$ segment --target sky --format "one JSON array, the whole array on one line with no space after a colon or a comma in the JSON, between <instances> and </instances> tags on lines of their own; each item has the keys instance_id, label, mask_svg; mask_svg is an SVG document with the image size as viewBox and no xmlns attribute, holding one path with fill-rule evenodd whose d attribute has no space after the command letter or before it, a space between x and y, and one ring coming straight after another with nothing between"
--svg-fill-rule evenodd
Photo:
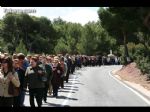
<instances>
[{"instance_id":1,"label":"sky","mask_svg":"<svg viewBox=\"0 0 150 112\"><path fill-rule=\"evenodd\" d=\"M98 16L97 12L99 8L100 7L0 7L0 19L2 19L2 18L6 13L3 11L6 9L22 9L20 10L29 9L36 10L36 12L34 13L30 13L30 15L33 15L39 17L44 16L48 18L52 21L54 18L58 18L59 17L66 21L74 23L79 23L83 25L84 25L90 21L97 21L99 19Z\"/></svg>"}]
</instances>

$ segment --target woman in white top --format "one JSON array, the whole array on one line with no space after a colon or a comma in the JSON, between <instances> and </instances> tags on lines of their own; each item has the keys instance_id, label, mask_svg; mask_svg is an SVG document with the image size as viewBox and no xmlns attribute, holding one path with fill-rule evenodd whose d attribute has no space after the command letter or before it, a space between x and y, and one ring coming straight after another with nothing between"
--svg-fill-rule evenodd
<instances>
[{"instance_id":1,"label":"woman in white top","mask_svg":"<svg viewBox=\"0 0 150 112\"><path fill-rule=\"evenodd\" d=\"M13 63L12 58L8 57L3 57L5 58L1 60L1 64L0 79L0 107L6 106L8 107L12 107L13 103L13 98L14 96L9 94L8 91L8 89L10 81L15 85L13 86L19 87L20 85L20 84L17 72L16 73L13 69Z\"/></svg>"}]
</instances>

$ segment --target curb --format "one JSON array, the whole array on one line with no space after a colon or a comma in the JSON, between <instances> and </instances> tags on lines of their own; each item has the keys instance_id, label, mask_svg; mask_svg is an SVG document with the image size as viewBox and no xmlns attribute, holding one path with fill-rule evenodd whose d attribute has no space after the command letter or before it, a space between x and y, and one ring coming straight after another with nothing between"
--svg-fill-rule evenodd
<instances>
[{"instance_id":1,"label":"curb","mask_svg":"<svg viewBox=\"0 0 150 112\"><path fill-rule=\"evenodd\" d=\"M113 70L112 72L111 70L110 73L112 76L113 77L120 81L120 82L124 84L128 87L132 89L139 94L145 98L150 102L150 96L149 96L142 91L136 88L132 85L134 83L129 81L125 81L118 75L114 74ZM150 91L149 91L142 86L141 85L139 86L143 88L150 93ZM136 84L135 82L134 84ZM130 83L130 84L129 85L129 83ZM131 83L132 83L132 84L131 85Z\"/></svg>"}]
</instances>

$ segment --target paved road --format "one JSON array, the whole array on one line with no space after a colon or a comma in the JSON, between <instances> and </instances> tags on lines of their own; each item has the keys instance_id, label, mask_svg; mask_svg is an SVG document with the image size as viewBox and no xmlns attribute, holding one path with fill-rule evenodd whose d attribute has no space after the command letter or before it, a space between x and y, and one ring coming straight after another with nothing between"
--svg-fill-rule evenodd
<instances>
[{"instance_id":1,"label":"paved road","mask_svg":"<svg viewBox=\"0 0 150 112\"><path fill-rule=\"evenodd\" d=\"M85 67L77 71L76 72L75 74L70 76L69 83L65 83L65 88L59 90L59 96L58 98L54 98L50 96L48 98L48 103L43 103L43 106L54 107L69 106L73 107L71 106L148 106L148 104L142 99L137 95L129 89L124 86L110 76L109 72L116 69L118 69L122 66L102 66L100 67ZM27 106L29 106L29 99L28 94L26 95L25 104Z\"/></svg>"}]
</instances>

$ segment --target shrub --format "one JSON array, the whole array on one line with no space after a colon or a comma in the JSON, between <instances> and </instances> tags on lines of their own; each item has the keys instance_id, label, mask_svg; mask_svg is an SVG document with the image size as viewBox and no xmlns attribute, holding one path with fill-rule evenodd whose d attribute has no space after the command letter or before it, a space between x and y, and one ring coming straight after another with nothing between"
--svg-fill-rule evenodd
<instances>
[{"instance_id":1,"label":"shrub","mask_svg":"<svg viewBox=\"0 0 150 112\"><path fill-rule=\"evenodd\" d=\"M136 62L138 67L144 75L145 73L150 80L150 61L149 57L138 56Z\"/></svg>"}]
</instances>

